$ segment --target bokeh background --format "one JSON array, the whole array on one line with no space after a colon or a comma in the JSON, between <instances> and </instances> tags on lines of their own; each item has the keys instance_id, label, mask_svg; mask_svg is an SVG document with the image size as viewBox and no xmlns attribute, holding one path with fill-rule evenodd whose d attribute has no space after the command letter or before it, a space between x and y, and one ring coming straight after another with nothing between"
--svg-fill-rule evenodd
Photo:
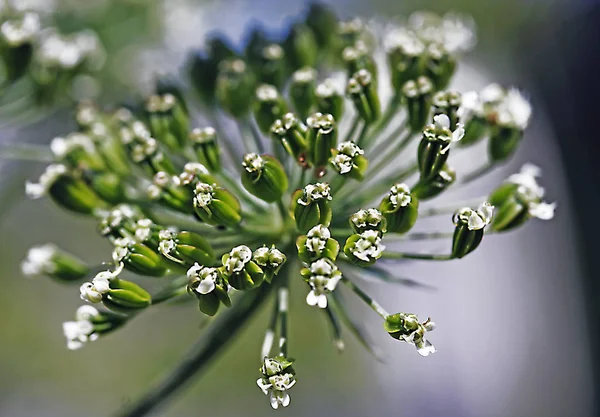
<instances>
[{"instance_id":1,"label":"bokeh background","mask_svg":"<svg viewBox=\"0 0 600 417\"><path fill-rule=\"evenodd\" d=\"M481 195L529 160L545 168L543 181L551 199L558 200L557 217L551 222L532 221L517 232L488 239L474 254L461 261L434 265L416 262L398 264L398 273L418 280L431 288L412 288L369 282L364 285L387 306L434 317L438 327L431 337L439 353L424 360L408 347L397 343L380 330L379 319L357 302L352 313L364 320L386 360L379 363L348 336L346 353L339 355L330 344L327 323L296 294L291 305L291 354L296 358L299 382L292 392L292 406L282 412L286 415L479 417L538 416L597 416L598 297L596 249L598 189L597 151L598 53L600 5L595 1L553 0L358 1L329 1L342 16L382 17L424 9L470 13L477 20L479 44L462 65L456 85L459 90L478 89L493 80L527 89L535 109L533 124L516 159L465 191L454 192L449 199ZM0 162L0 416L107 416L137 397L169 370L199 336L203 322L193 302L151 309L122 330L73 353L65 349L61 326L80 304L77 291L47 280L25 280L18 266L30 245L52 240L93 263L105 260L110 248L95 232L94 222L65 214L47 201L27 201L23 196L24 179L37 177L43 168L40 164ZM202 46L203 34L219 29L240 40L246 22L255 18L277 29L287 16L299 13L305 5L301 0L170 1L106 0L92 2L28 0L35 7L53 8L64 25L92 26L99 32L109 51L106 69L101 75L102 101L121 101L146 91L155 74L178 72L188 49ZM267 314L264 310L211 367L155 415L165 416L229 415L260 416L273 412L256 385L258 354ZM44 143L72 129L68 109L58 109L30 126L0 125L0 142ZM447 219L421 225L425 231L447 227ZM479 154L470 152L463 161L472 165Z\"/></svg>"}]
</instances>

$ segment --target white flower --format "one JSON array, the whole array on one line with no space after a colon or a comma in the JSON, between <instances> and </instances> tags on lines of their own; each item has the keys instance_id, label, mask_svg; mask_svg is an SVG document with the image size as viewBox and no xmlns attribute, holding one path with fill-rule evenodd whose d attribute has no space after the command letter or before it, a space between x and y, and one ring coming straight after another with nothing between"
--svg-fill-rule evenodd
<instances>
[{"instance_id":1,"label":"white flower","mask_svg":"<svg viewBox=\"0 0 600 417\"><path fill-rule=\"evenodd\" d=\"M522 166L519 173L514 174L509 177L506 182L518 185L517 193L521 198L527 202L529 215L542 220L548 220L553 219L556 203L547 203L542 201L546 190L538 184L537 180L541 175L541 169L533 164L527 163Z\"/></svg>"},{"instance_id":2,"label":"white flower","mask_svg":"<svg viewBox=\"0 0 600 417\"><path fill-rule=\"evenodd\" d=\"M425 45L424 44L415 33L405 28L393 28L385 36L383 43L385 50L389 52L394 50L398 50L404 55L416 57L424 53L425 49Z\"/></svg>"},{"instance_id":3,"label":"white flower","mask_svg":"<svg viewBox=\"0 0 600 417\"><path fill-rule=\"evenodd\" d=\"M305 245L308 251L312 253L316 253L321 251L325 248L327 241L331 236L329 229L323 225L319 224L310 229L307 235L307 239Z\"/></svg>"},{"instance_id":4,"label":"white flower","mask_svg":"<svg viewBox=\"0 0 600 417\"><path fill-rule=\"evenodd\" d=\"M44 273L51 274L53 273L56 267L53 261L53 257L57 254L57 247L52 244L41 245L30 248L26 257L21 264L21 269L23 274L29 276L39 275Z\"/></svg>"},{"instance_id":5,"label":"white flower","mask_svg":"<svg viewBox=\"0 0 600 417\"><path fill-rule=\"evenodd\" d=\"M232 249L229 254L229 258L227 260L224 265L228 274L242 271L247 263L252 259L252 252L250 248L244 245L240 245Z\"/></svg>"},{"instance_id":6,"label":"white flower","mask_svg":"<svg viewBox=\"0 0 600 417\"><path fill-rule=\"evenodd\" d=\"M303 196L297 200L298 204L306 206L312 202L324 199L328 200L332 200L331 192L329 184L325 183L317 183L315 184L310 184L306 185L304 189Z\"/></svg>"},{"instance_id":7,"label":"white flower","mask_svg":"<svg viewBox=\"0 0 600 417\"><path fill-rule=\"evenodd\" d=\"M208 170L203 164L194 162L190 162L185 164L182 174L180 174L179 179L179 183L183 185L187 185L192 183L199 175L205 175L210 174Z\"/></svg>"},{"instance_id":8,"label":"white flower","mask_svg":"<svg viewBox=\"0 0 600 417\"><path fill-rule=\"evenodd\" d=\"M110 291L110 281L118 276L122 271L123 265L122 263L113 271L107 270L98 273L91 282L87 282L81 285L80 290L80 297L84 300L93 303L98 303L102 301L103 295Z\"/></svg>"},{"instance_id":9,"label":"white flower","mask_svg":"<svg viewBox=\"0 0 600 417\"><path fill-rule=\"evenodd\" d=\"M364 228L368 226L374 227L378 227L382 221L383 217L380 211L376 209L370 209L364 210L364 209L357 212L350 216L350 220L355 227L360 229Z\"/></svg>"},{"instance_id":10,"label":"white flower","mask_svg":"<svg viewBox=\"0 0 600 417\"><path fill-rule=\"evenodd\" d=\"M360 234L360 239L355 242L351 251L352 254L362 261L368 262L380 258L385 248L385 246L381 244L380 232L373 230L368 230Z\"/></svg>"},{"instance_id":11,"label":"white flower","mask_svg":"<svg viewBox=\"0 0 600 417\"><path fill-rule=\"evenodd\" d=\"M476 43L476 35L474 29L474 24L472 20L453 14L449 13L441 17L433 13L425 12L415 12L409 18L409 26L424 43L435 43L440 45L449 53L462 53L468 51L473 48Z\"/></svg>"},{"instance_id":12,"label":"white flower","mask_svg":"<svg viewBox=\"0 0 600 417\"><path fill-rule=\"evenodd\" d=\"M450 120L448 116L444 114L441 114L434 116L434 125L436 130L450 130ZM463 126L459 123L454 131L452 131L451 136L447 139L449 142L448 148L442 152L442 153L449 149L450 144L456 142L460 141L464 136L465 132Z\"/></svg>"},{"instance_id":13,"label":"white flower","mask_svg":"<svg viewBox=\"0 0 600 417\"><path fill-rule=\"evenodd\" d=\"M194 202L195 206L200 207L205 209L212 203L214 190L213 186L209 184L200 182L196 186L194 193L195 193Z\"/></svg>"},{"instance_id":14,"label":"white flower","mask_svg":"<svg viewBox=\"0 0 600 417\"><path fill-rule=\"evenodd\" d=\"M256 88L256 96L259 101L269 102L275 101L280 96L277 90L274 86L267 84L262 84Z\"/></svg>"},{"instance_id":15,"label":"white flower","mask_svg":"<svg viewBox=\"0 0 600 417\"><path fill-rule=\"evenodd\" d=\"M257 384L261 389L265 395L269 395L270 403L273 409L277 409L280 405L286 408L290 403L290 397L287 391L295 385L296 380L293 374L289 373L285 373L257 379Z\"/></svg>"},{"instance_id":16,"label":"white flower","mask_svg":"<svg viewBox=\"0 0 600 417\"><path fill-rule=\"evenodd\" d=\"M470 210L467 223L469 230L478 230L482 229L491 222L494 207L487 202L483 202L476 211L474 210Z\"/></svg>"},{"instance_id":17,"label":"white flower","mask_svg":"<svg viewBox=\"0 0 600 417\"><path fill-rule=\"evenodd\" d=\"M334 167L338 172L339 174L343 175L348 173L352 171L353 167L353 159L347 155L342 153L338 153L331 161Z\"/></svg>"},{"instance_id":18,"label":"white flower","mask_svg":"<svg viewBox=\"0 0 600 417\"><path fill-rule=\"evenodd\" d=\"M396 208L399 206L404 207L411 203L412 199L410 188L404 182L399 184L395 184L390 190L389 200L393 207Z\"/></svg>"},{"instance_id":19,"label":"white flower","mask_svg":"<svg viewBox=\"0 0 600 417\"><path fill-rule=\"evenodd\" d=\"M307 305L314 306L316 305L321 308L327 308L327 298L326 294L335 290L337 284L341 279L341 272L340 274L337 267L330 259L323 258L311 263L310 268L311 275L308 281L311 289L306 298Z\"/></svg>"},{"instance_id":20,"label":"white flower","mask_svg":"<svg viewBox=\"0 0 600 417\"><path fill-rule=\"evenodd\" d=\"M529 123L531 117L532 111L530 102L526 99L518 89L511 88L506 94L498 109L498 123L502 125L514 126L522 130L526 129Z\"/></svg>"},{"instance_id":21,"label":"white flower","mask_svg":"<svg viewBox=\"0 0 600 417\"><path fill-rule=\"evenodd\" d=\"M541 202L539 203L530 203L528 207L528 213L533 217L535 217L541 220L548 220L553 219L556 206L556 202L552 203Z\"/></svg>"},{"instance_id":22,"label":"white flower","mask_svg":"<svg viewBox=\"0 0 600 417\"><path fill-rule=\"evenodd\" d=\"M461 105L457 111L457 115L461 122L464 124L470 121L474 116L482 118L485 116L484 107L479 95L476 91L470 91L462 94L461 99Z\"/></svg>"},{"instance_id":23,"label":"white flower","mask_svg":"<svg viewBox=\"0 0 600 417\"><path fill-rule=\"evenodd\" d=\"M246 171L250 173L260 173L264 167L265 163L262 157L255 153L250 153L245 155L242 164Z\"/></svg>"},{"instance_id":24,"label":"white flower","mask_svg":"<svg viewBox=\"0 0 600 417\"><path fill-rule=\"evenodd\" d=\"M9 45L14 47L22 45L33 40L35 36L40 30L41 25L38 13L26 12L20 20L5 20L0 27L0 34Z\"/></svg>"},{"instance_id":25,"label":"white flower","mask_svg":"<svg viewBox=\"0 0 600 417\"><path fill-rule=\"evenodd\" d=\"M216 268L206 267L202 266L196 263L187 271L188 278L192 281L198 282L199 281L198 285L195 289L196 292L203 295L207 294L213 291L216 287L216 283L218 279L218 272Z\"/></svg>"},{"instance_id":26,"label":"white flower","mask_svg":"<svg viewBox=\"0 0 600 417\"><path fill-rule=\"evenodd\" d=\"M68 136L67 138L57 137L51 141L50 146L52 152L58 159L63 158L79 147L89 153L91 153L95 151L94 143L90 137L84 134L79 133L75 133Z\"/></svg>"},{"instance_id":27,"label":"white flower","mask_svg":"<svg viewBox=\"0 0 600 417\"><path fill-rule=\"evenodd\" d=\"M56 180L67 173L67 167L62 164L52 164L47 166L45 172L41 175L39 179L39 183L26 182L26 193L29 198L36 199L43 197L47 192L49 188L53 185Z\"/></svg>"},{"instance_id":28,"label":"white flower","mask_svg":"<svg viewBox=\"0 0 600 417\"><path fill-rule=\"evenodd\" d=\"M84 346L85 343L89 341L93 341L97 339L98 335L94 333L94 326L89 320L79 320L77 321L69 321L63 323L63 332L67 341L67 348L70 350L77 350Z\"/></svg>"}]
</instances>

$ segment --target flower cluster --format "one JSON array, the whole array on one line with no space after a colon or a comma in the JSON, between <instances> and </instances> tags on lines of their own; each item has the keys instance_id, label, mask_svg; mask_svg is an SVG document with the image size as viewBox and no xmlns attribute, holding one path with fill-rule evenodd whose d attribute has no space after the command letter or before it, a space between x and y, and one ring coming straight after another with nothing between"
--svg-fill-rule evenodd
<instances>
[{"instance_id":1,"label":"flower cluster","mask_svg":"<svg viewBox=\"0 0 600 417\"><path fill-rule=\"evenodd\" d=\"M519 228L532 218L550 219L555 205L543 201L545 190L538 185L539 169L528 165L494 189L481 205L456 201L445 207L435 206L435 199L449 189L464 187L498 166L516 152L530 118L530 105L519 90L492 85L478 94L447 90L461 55L472 48L475 40L471 22L453 15L414 14L404 26L385 27L386 34L372 33L360 18L342 22L329 7L315 4L277 38L255 26L240 49L218 34L207 39L207 50L192 54L186 66L193 89L161 79L152 95L132 108L102 108L83 102L76 110L77 131L51 142L53 161L37 183L27 183L26 193L33 198L48 196L61 208L96 219L99 231L112 245L112 265L79 288L82 300L105 306L108 312L86 309L64 327L70 348L78 348L107 329L111 331L152 306L189 294L204 315L218 315L208 336L191 353L194 366L212 358L261 305L272 300L275 306L264 337L260 386L274 408L290 404L288 390L297 382L288 354L288 309L291 280L300 279L308 286L299 298L321 309L334 330L334 346L341 347L340 319L360 336L337 287L344 285L378 315L392 338L415 346L423 357L436 351L425 336L434 326L430 320L421 323L413 313L390 314L361 288L361 278L367 273L385 280L404 266L398 260L455 261L476 251L485 235ZM84 262L51 245L33 248L22 265L25 274L45 274L64 281L82 281L92 269ZM397 244L416 239L448 239L449 252L436 254L398 251ZM470 173L452 168L455 153L470 152L469 145L487 138L488 158L471 157ZM424 216L447 216L446 230L413 232ZM162 289L151 294L144 289L147 278L162 282ZM194 126L197 120L211 120L213 126ZM272 353L276 333L279 337L278 352ZM30 25L20 29L24 38Z\"/></svg>"}]
</instances>

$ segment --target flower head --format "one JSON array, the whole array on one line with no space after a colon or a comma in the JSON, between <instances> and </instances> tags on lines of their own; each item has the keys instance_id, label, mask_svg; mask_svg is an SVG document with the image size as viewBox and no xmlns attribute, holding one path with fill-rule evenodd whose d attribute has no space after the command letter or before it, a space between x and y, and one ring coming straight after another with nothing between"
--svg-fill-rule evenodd
<instances>
[{"instance_id":1,"label":"flower head","mask_svg":"<svg viewBox=\"0 0 600 417\"><path fill-rule=\"evenodd\" d=\"M266 357L260 370L263 376L257 380L257 384L264 394L269 396L270 403L273 409L277 409L280 405L284 407L288 406L290 402L290 395L286 392L296 384L295 372L291 365L294 361L280 356L279 357L271 358Z\"/></svg>"}]
</instances>

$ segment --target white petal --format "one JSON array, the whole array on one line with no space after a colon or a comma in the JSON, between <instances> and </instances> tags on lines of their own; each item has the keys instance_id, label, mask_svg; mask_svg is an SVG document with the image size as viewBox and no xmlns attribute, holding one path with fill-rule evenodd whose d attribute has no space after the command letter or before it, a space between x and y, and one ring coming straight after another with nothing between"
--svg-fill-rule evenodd
<instances>
[{"instance_id":1,"label":"white petal","mask_svg":"<svg viewBox=\"0 0 600 417\"><path fill-rule=\"evenodd\" d=\"M484 221L481 217L481 216L476 213L472 213L469 217L468 222L468 228L471 230L479 230L485 227L486 223Z\"/></svg>"},{"instance_id":2,"label":"white petal","mask_svg":"<svg viewBox=\"0 0 600 417\"><path fill-rule=\"evenodd\" d=\"M69 340L67 343L67 348L70 350L77 350L83 347L84 345L85 344L77 340Z\"/></svg>"},{"instance_id":3,"label":"white petal","mask_svg":"<svg viewBox=\"0 0 600 417\"><path fill-rule=\"evenodd\" d=\"M311 290L308 294L306 298L306 301L309 306L313 306L317 304L318 300L318 298L313 290Z\"/></svg>"},{"instance_id":4,"label":"white petal","mask_svg":"<svg viewBox=\"0 0 600 417\"><path fill-rule=\"evenodd\" d=\"M201 294L207 294L213 291L214 290L216 286L214 281L210 279L205 279L200 282L196 291Z\"/></svg>"},{"instance_id":5,"label":"white petal","mask_svg":"<svg viewBox=\"0 0 600 417\"><path fill-rule=\"evenodd\" d=\"M542 220L549 220L553 218L556 206L556 203L548 203L542 202L538 204L531 204L529 207L529 214L532 216Z\"/></svg>"},{"instance_id":6,"label":"white petal","mask_svg":"<svg viewBox=\"0 0 600 417\"><path fill-rule=\"evenodd\" d=\"M286 392L285 392L280 399L281 403L284 406L282 407L286 407L289 405L291 400L289 394Z\"/></svg>"},{"instance_id":7,"label":"white petal","mask_svg":"<svg viewBox=\"0 0 600 417\"><path fill-rule=\"evenodd\" d=\"M277 409L279 406L279 401L274 392L271 392L270 397L270 403L273 409Z\"/></svg>"},{"instance_id":8,"label":"white petal","mask_svg":"<svg viewBox=\"0 0 600 417\"><path fill-rule=\"evenodd\" d=\"M259 378L256 382L259 387L263 392L266 396L268 394L268 390L272 387L272 384L268 383L269 382L265 383L266 380L263 378Z\"/></svg>"},{"instance_id":9,"label":"white petal","mask_svg":"<svg viewBox=\"0 0 600 417\"><path fill-rule=\"evenodd\" d=\"M327 296L324 294L322 294L318 296L318 306L323 309L327 307L328 302L327 301Z\"/></svg>"},{"instance_id":10,"label":"white petal","mask_svg":"<svg viewBox=\"0 0 600 417\"><path fill-rule=\"evenodd\" d=\"M425 340L420 346L417 346L417 352L422 356L426 357L436 352L435 348L429 341Z\"/></svg>"},{"instance_id":11,"label":"white petal","mask_svg":"<svg viewBox=\"0 0 600 417\"><path fill-rule=\"evenodd\" d=\"M465 130L461 124L458 124L457 128L456 129L452 134L452 142L457 142L461 140L464 136L465 134Z\"/></svg>"},{"instance_id":12,"label":"white petal","mask_svg":"<svg viewBox=\"0 0 600 417\"><path fill-rule=\"evenodd\" d=\"M442 114L434 116L434 124L435 124L437 128L445 128L449 129L450 127L450 120L448 116L444 114Z\"/></svg>"}]
</instances>

